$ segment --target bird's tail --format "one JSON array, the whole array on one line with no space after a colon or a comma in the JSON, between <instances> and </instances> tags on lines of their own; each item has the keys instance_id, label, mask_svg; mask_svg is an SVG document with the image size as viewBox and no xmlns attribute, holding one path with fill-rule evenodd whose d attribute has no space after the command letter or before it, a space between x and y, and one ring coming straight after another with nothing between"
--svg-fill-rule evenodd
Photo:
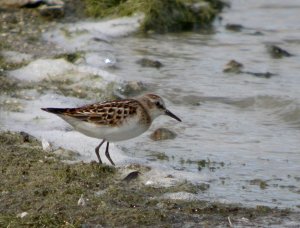
<instances>
[{"instance_id":1,"label":"bird's tail","mask_svg":"<svg viewBox=\"0 0 300 228\"><path fill-rule=\"evenodd\" d=\"M62 114L68 109L64 108L40 108L44 111L45 111L56 114Z\"/></svg>"}]
</instances>

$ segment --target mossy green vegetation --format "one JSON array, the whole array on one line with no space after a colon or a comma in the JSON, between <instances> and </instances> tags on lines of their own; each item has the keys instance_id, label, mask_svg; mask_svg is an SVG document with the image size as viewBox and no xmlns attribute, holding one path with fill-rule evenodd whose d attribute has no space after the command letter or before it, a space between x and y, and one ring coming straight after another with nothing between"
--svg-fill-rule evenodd
<instances>
[{"instance_id":1,"label":"mossy green vegetation","mask_svg":"<svg viewBox=\"0 0 300 228\"><path fill-rule=\"evenodd\" d=\"M225 5L222 1L218 0L163 0L165 1L157 0L109 0L84 0L86 5L86 14L93 17L110 17L129 16L135 13L143 13L145 16L141 24L141 31L143 32L154 31L159 33L168 32L197 29L209 26L213 20Z\"/></svg>"},{"instance_id":2,"label":"mossy green vegetation","mask_svg":"<svg viewBox=\"0 0 300 228\"><path fill-rule=\"evenodd\" d=\"M80 162L75 164L67 164L62 162L52 153L43 152L40 141L23 133L1 132L0 140L0 227L88 227L98 225L106 227L121 226L180 226L187 223L191 225L224 226L228 224L228 215L234 221L243 218L254 221L258 224L263 224L266 217L271 216L288 216L291 212L259 206L255 208L246 208L234 205L196 201L172 200L163 197L165 193L180 192L187 192L194 193L205 191L208 187L199 186L184 182L168 188L148 186L143 185L138 178L128 182L123 181L120 173L122 169L109 166L101 165L95 162L89 163ZM22 218L18 215L23 212L29 213ZM79 198L83 199L84 203L78 203Z\"/></svg>"}]
</instances>

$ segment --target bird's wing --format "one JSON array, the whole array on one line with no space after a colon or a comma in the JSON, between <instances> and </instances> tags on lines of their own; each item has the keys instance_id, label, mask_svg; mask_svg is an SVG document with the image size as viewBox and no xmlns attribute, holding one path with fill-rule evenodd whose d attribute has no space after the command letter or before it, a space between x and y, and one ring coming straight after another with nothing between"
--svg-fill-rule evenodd
<instances>
[{"instance_id":1,"label":"bird's wing","mask_svg":"<svg viewBox=\"0 0 300 228\"><path fill-rule=\"evenodd\" d=\"M116 101L112 101L101 103L97 103L77 108L66 109L60 114L68 116L99 125L109 125L116 126L122 124L129 116L133 116L137 115L137 110L140 104L135 100L130 99L126 100Z\"/></svg>"}]
</instances>

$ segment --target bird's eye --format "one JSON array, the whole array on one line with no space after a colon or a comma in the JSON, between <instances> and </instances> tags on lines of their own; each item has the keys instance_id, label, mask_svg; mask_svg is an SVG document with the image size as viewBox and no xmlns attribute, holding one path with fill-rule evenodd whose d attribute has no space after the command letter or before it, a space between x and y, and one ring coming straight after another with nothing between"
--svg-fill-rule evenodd
<instances>
[{"instance_id":1,"label":"bird's eye","mask_svg":"<svg viewBox=\"0 0 300 228\"><path fill-rule=\"evenodd\" d=\"M155 103L157 107L161 107L162 106L160 102L158 101Z\"/></svg>"}]
</instances>

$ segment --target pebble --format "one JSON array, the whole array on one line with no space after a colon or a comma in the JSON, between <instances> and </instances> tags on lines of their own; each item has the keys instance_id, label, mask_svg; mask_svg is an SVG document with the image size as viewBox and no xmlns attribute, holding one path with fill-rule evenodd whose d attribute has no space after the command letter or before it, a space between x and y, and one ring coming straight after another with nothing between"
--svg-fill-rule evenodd
<instances>
[{"instance_id":1,"label":"pebble","mask_svg":"<svg viewBox=\"0 0 300 228\"><path fill-rule=\"evenodd\" d=\"M83 199L83 195L82 193L80 199L79 197L78 203L77 201L78 206L85 206L86 204L86 202L84 198Z\"/></svg>"},{"instance_id":2,"label":"pebble","mask_svg":"<svg viewBox=\"0 0 300 228\"><path fill-rule=\"evenodd\" d=\"M122 180L128 182L129 182L137 178L138 178L139 174L142 174L138 171L134 171L130 173Z\"/></svg>"},{"instance_id":3,"label":"pebble","mask_svg":"<svg viewBox=\"0 0 300 228\"><path fill-rule=\"evenodd\" d=\"M225 28L228 30L238 32L242 30L243 29L245 28L241 25L239 24L226 24Z\"/></svg>"},{"instance_id":4,"label":"pebble","mask_svg":"<svg viewBox=\"0 0 300 228\"><path fill-rule=\"evenodd\" d=\"M53 150L51 145L47 140L43 138L42 141L42 146L43 150L47 152L51 152Z\"/></svg>"},{"instance_id":5,"label":"pebble","mask_svg":"<svg viewBox=\"0 0 300 228\"><path fill-rule=\"evenodd\" d=\"M24 212L17 214L17 218L23 218L28 215L28 212Z\"/></svg>"},{"instance_id":6,"label":"pebble","mask_svg":"<svg viewBox=\"0 0 300 228\"><path fill-rule=\"evenodd\" d=\"M277 58L290 57L293 55L291 54L285 50L278 46L274 45L268 45L267 48L270 54L273 58Z\"/></svg>"},{"instance_id":7,"label":"pebble","mask_svg":"<svg viewBox=\"0 0 300 228\"><path fill-rule=\"evenodd\" d=\"M223 72L228 73L241 73L242 67L243 69L243 64L235 60L230 60L225 66L223 70Z\"/></svg>"},{"instance_id":8,"label":"pebble","mask_svg":"<svg viewBox=\"0 0 300 228\"><path fill-rule=\"evenodd\" d=\"M120 94L127 96L125 97L130 97L135 96L140 94L146 90L146 86L143 82L139 81L127 81L123 83L117 88L117 93L122 93Z\"/></svg>"},{"instance_id":9,"label":"pebble","mask_svg":"<svg viewBox=\"0 0 300 228\"><path fill-rule=\"evenodd\" d=\"M155 141L163 140L172 139L176 138L177 134L170 130L165 128L159 128L153 132L150 136L151 139Z\"/></svg>"},{"instance_id":10,"label":"pebble","mask_svg":"<svg viewBox=\"0 0 300 228\"><path fill-rule=\"evenodd\" d=\"M164 65L160 62L159 61L146 58L143 58L137 61L137 63L141 65L143 67L148 67L159 68L163 66Z\"/></svg>"}]
</instances>

